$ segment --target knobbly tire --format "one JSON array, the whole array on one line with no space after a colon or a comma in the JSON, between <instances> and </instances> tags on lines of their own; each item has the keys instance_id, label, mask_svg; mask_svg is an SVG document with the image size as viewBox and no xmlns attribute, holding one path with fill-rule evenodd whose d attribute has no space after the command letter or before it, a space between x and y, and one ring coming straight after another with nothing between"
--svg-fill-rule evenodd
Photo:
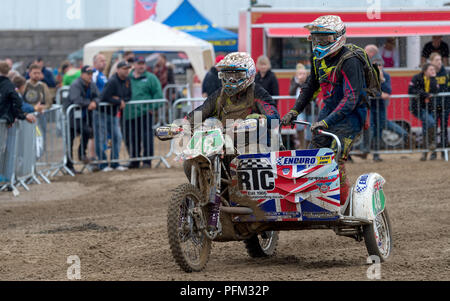
<instances>
[{"instance_id":1,"label":"knobbly tire","mask_svg":"<svg viewBox=\"0 0 450 301\"><path fill-rule=\"evenodd\" d=\"M278 231L267 231L260 234L254 236L249 239L245 240L244 241L245 246L250 257L254 258L271 257L275 255L278 242Z\"/></svg>"},{"instance_id":2,"label":"knobbly tire","mask_svg":"<svg viewBox=\"0 0 450 301\"><path fill-rule=\"evenodd\" d=\"M209 259L211 248L211 242L206 236L203 231L198 229L192 214L192 209L196 207L201 201L201 193L197 188L190 184L184 184L177 187L174 191L171 197L168 208L168 218L167 222L169 243L172 254L176 262L182 270L189 273L202 271L206 266Z\"/></svg>"},{"instance_id":3,"label":"knobbly tire","mask_svg":"<svg viewBox=\"0 0 450 301\"><path fill-rule=\"evenodd\" d=\"M380 257L380 262L384 262L388 259L391 253L393 244L392 240L391 229L391 225L388 213L386 207L383 212L377 216L376 220L370 225L365 225L363 228L363 233L364 239L369 256L373 256L374 255Z\"/></svg>"}]
</instances>

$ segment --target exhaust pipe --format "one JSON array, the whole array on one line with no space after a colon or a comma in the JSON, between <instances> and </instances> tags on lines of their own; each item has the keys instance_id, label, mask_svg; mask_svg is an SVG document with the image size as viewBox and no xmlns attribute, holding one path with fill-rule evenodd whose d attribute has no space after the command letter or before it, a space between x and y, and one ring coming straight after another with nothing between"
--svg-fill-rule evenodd
<instances>
[{"instance_id":1,"label":"exhaust pipe","mask_svg":"<svg viewBox=\"0 0 450 301\"><path fill-rule=\"evenodd\" d=\"M220 207L220 210L226 213L238 215L249 215L253 214L253 210L251 208L245 207Z\"/></svg>"}]
</instances>

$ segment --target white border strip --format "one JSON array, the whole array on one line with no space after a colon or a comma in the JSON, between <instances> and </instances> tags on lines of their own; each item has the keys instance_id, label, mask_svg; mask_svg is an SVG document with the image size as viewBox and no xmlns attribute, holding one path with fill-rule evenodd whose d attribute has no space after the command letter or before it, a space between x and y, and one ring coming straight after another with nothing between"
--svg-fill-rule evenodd
<instances>
[{"instance_id":1,"label":"white border strip","mask_svg":"<svg viewBox=\"0 0 450 301\"><path fill-rule=\"evenodd\" d=\"M275 13L282 12L305 13L328 12L339 12L343 13L348 12L354 13L355 12L360 12L365 14L369 5L367 7L349 8L338 8L332 7L328 8L310 7L303 8L297 7L298 8L292 7L293 8L282 7L278 8L278 7L263 8L253 7L251 8L252 12L260 12ZM450 8L446 7L422 7L408 8L396 7L386 8L381 8L381 13L386 12L386 13L395 12L401 13L404 12L418 12L416 13L425 12L450 12Z\"/></svg>"},{"instance_id":2,"label":"white border strip","mask_svg":"<svg viewBox=\"0 0 450 301\"><path fill-rule=\"evenodd\" d=\"M346 27L349 28L377 27L405 27L428 26L437 26L439 27L447 25L450 26L450 21L416 21L394 22L387 22L377 21L375 22L346 22ZM263 28L267 29L272 28L302 28L310 23L264 23L262 24L252 24L251 27L254 28Z\"/></svg>"}]
</instances>

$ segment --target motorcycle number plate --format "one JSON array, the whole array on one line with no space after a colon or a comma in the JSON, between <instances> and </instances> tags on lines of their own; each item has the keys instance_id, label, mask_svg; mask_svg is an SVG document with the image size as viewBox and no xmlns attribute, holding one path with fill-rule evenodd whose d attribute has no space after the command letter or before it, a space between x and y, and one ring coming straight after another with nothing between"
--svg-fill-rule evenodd
<instances>
[{"instance_id":1,"label":"motorcycle number plate","mask_svg":"<svg viewBox=\"0 0 450 301\"><path fill-rule=\"evenodd\" d=\"M222 150L224 143L224 139L221 130L217 129L218 130L205 131L201 131L195 132L190 142L188 147L189 149L200 153L204 155L209 155L217 152Z\"/></svg>"}]
</instances>

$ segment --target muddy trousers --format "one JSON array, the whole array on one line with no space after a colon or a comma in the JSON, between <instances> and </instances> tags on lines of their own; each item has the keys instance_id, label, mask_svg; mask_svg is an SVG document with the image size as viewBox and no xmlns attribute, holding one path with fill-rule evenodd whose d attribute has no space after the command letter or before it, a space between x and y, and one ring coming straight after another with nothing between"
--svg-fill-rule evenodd
<instances>
[{"instance_id":1,"label":"muddy trousers","mask_svg":"<svg viewBox=\"0 0 450 301\"><path fill-rule=\"evenodd\" d=\"M351 132L340 129L333 129L331 128L326 130L337 135L341 143L342 148L341 152L341 156L338 161L339 174L340 178L340 200L341 206L344 205L348 197L350 190L350 185L347 176L346 168L345 164L348 158L348 155L355 139L355 135ZM328 136L322 135L314 135L309 148L312 149L325 148L329 148L333 150L336 155L337 149L337 145L335 140Z\"/></svg>"}]
</instances>

